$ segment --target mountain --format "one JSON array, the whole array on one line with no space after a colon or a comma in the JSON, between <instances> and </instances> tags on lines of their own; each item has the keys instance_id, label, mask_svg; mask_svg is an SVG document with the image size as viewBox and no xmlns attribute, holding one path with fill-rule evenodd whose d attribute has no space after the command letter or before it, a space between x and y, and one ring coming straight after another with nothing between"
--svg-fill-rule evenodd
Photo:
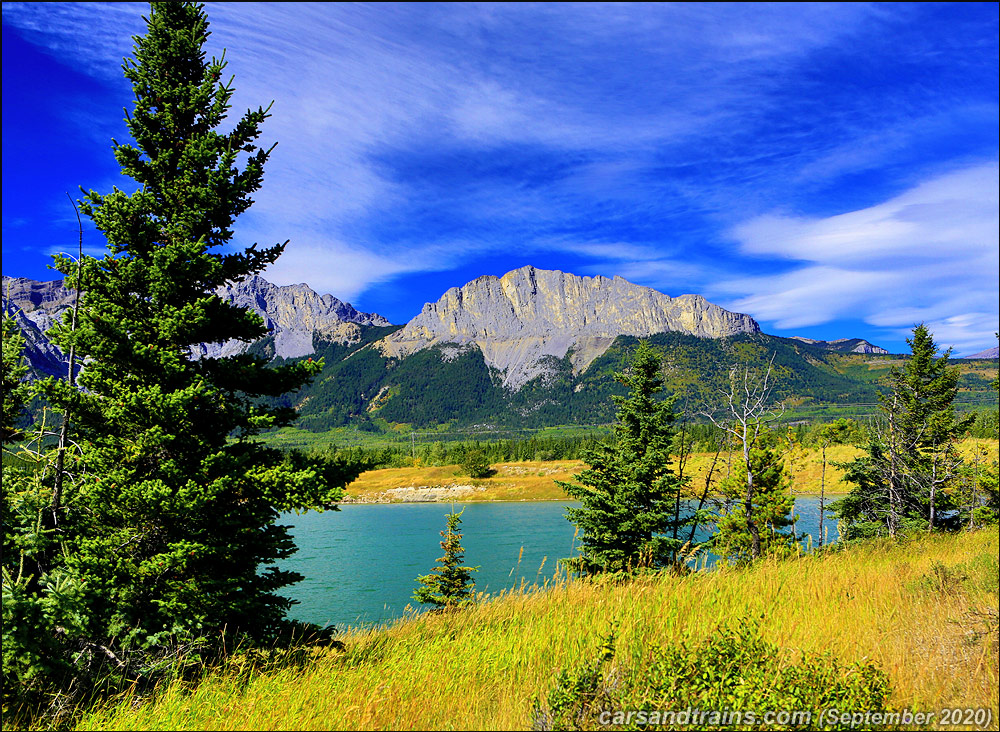
<instances>
[{"instance_id":1,"label":"mountain","mask_svg":"<svg viewBox=\"0 0 1000 732\"><path fill-rule=\"evenodd\" d=\"M244 352L253 348L273 357L291 358L314 354L313 339L318 336L326 343L357 344L363 341L362 332L369 328L381 329L391 325L384 317L374 313L365 313L330 295L319 295L305 284L277 286L258 276L251 276L245 280L219 289L218 293L224 300L252 310L262 317L270 333L263 341L253 344L232 341L221 344L194 344L191 352L197 357L213 357ZM26 340L26 355L36 375L66 375L66 361L61 351L44 336L45 331L72 307L74 293L65 287L62 280L44 282L4 276L2 284L4 308L12 313Z\"/></svg>"},{"instance_id":2,"label":"mountain","mask_svg":"<svg viewBox=\"0 0 1000 732\"><path fill-rule=\"evenodd\" d=\"M219 291L225 299L256 311L271 331L259 342L197 345L191 350L198 358L247 350L276 360L323 357L324 369L310 385L273 401L300 409L299 427L318 432L341 426L380 431L457 426L537 427L566 424L606 424L615 417L611 396L625 392L613 375L625 368L640 338L647 339L663 356L666 391L678 395L680 408L693 415L728 387L731 366L774 365L776 398L785 400L797 415L826 417L871 414L883 379L894 358L861 338L823 341L765 335L751 316L727 311L697 295L670 296L619 278L587 277L524 266L501 277L484 276L446 292L404 326L394 326L377 314L363 313L329 295L320 296L306 285L276 286L257 276ZM3 288L10 290L11 307L29 342L28 355L37 373L65 374L62 356L44 337L43 330L72 304L72 295L58 282L39 283L19 278L4 278ZM996 403L987 388L994 375L987 367L965 362L959 400L968 406Z\"/></svg>"},{"instance_id":3,"label":"mountain","mask_svg":"<svg viewBox=\"0 0 1000 732\"><path fill-rule=\"evenodd\" d=\"M34 376L66 376L68 363L60 350L43 334L73 306L74 292L65 288L62 280L40 282L24 278L2 276L3 307L5 311L11 313L25 340L25 354Z\"/></svg>"},{"instance_id":4,"label":"mountain","mask_svg":"<svg viewBox=\"0 0 1000 732\"><path fill-rule=\"evenodd\" d=\"M317 353L324 357L325 369L314 383L283 401L301 411L300 425L315 432L347 424L373 430L449 424L533 427L555 424L604 424L613 418L611 395L624 393L612 375L624 368L639 338L645 338L664 355L666 386L690 406L711 402L727 384L731 364L764 364L772 356L781 377L777 395L803 405L869 405L876 400L880 349L858 339L824 343L767 336L750 316L727 311L697 295L670 296L619 278L587 277L524 266L501 277L486 276L445 292L437 302L429 303L406 325L366 344L317 343ZM851 352L864 342L871 349L866 353Z\"/></svg>"},{"instance_id":5,"label":"mountain","mask_svg":"<svg viewBox=\"0 0 1000 732\"><path fill-rule=\"evenodd\" d=\"M993 347L974 354L962 357L965 359L995 359L1000 357L1000 347L995 346Z\"/></svg>"},{"instance_id":6,"label":"mountain","mask_svg":"<svg viewBox=\"0 0 1000 732\"><path fill-rule=\"evenodd\" d=\"M621 278L585 277L527 266L510 272L501 277L483 276L459 288L451 288L435 303L428 303L416 317L377 345L386 357L403 358L433 346L449 346L453 354L468 348L479 348L487 367L500 373L504 387L516 392L530 381L551 372L553 362L569 356L574 376L584 372L620 335L644 337L659 333L679 332L703 338L718 338L743 333L760 333L760 327L750 316L727 311L697 295L684 295L674 298L652 289L636 285Z\"/></svg>"},{"instance_id":7,"label":"mountain","mask_svg":"<svg viewBox=\"0 0 1000 732\"><path fill-rule=\"evenodd\" d=\"M306 284L277 286L256 275L219 289L218 293L226 301L252 310L262 317L269 332L266 352L272 357L293 358L314 354L313 338L318 334L328 341L344 343L360 343L363 326L387 327L391 325L387 319L375 313L365 313L331 295L319 295ZM235 340L222 344L200 344L192 350L198 356L214 357L244 352L252 346Z\"/></svg>"},{"instance_id":8,"label":"mountain","mask_svg":"<svg viewBox=\"0 0 1000 732\"><path fill-rule=\"evenodd\" d=\"M857 338L851 339L844 338L831 341L823 341L797 336L792 336L793 339L827 350L846 353L879 354L887 354L890 352L885 349L874 345L866 340Z\"/></svg>"}]
</instances>

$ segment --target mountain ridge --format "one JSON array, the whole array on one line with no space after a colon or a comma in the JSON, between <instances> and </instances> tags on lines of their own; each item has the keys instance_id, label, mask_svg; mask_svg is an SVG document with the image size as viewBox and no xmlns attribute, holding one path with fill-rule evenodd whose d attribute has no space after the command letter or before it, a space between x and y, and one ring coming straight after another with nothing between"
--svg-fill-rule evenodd
<instances>
[{"instance_id":1,"label":"mountain ridge","mask_svg":"<svg viewBox=\"0 0 1000 732\"><path fill-rule=\"evenodd\" d=\"M646 339L663 356L665 388L689 405L708 404L727 388L731 366L764 367L770 362L782 375L774 397L817 416L871 407L876 400L880 382L895 357L875 351L856 352L863 339L814 340L766 335L751 316L728 311L695 294L672 297L618 278L586 277L530 267L512 271L502 277L486 276L447 291L406 324L393 326L375 313L362 313L331 295L320 296L306 285L277 286L255 277L222 292L227 299L256 311L271 330L258 342L192 347L195 357L219 355L226 346L274 359L323 358L323 370L310 385L274 400L299 410L301 428L317 432L350 425L369 431L394 431L416 426L444 429L451 425L515 425L519 427L605 423L613 419L612 395L622 393L614 375L626 367L639 339ZM11 308L28 341L27 353L38 374L66 375L62 354L43 336L44 327L72 305L72 294L58 281L45 283L4 277L4 286L11 294ZM991 378L988 368L970 365L962 378L972 406Z\"/></svg>"},{"instance_id":2,"label":"mountain ridge","mask_svg":"<svg viewBox=\"0 0 1000 732\"><path fill-rule=\"evenodd\" d=\"M547 372L546 359L571 356L574 374L580 374L620 336L644 337L663 332L680 332L700 337L717 338L743 333L760 333L760 327L750 315L729 312L698 295L671 296L617 277L585 277L527 266L510 271L501 277L482 276L460 287L449 288L437 302L425 304L420 313L401 328L375 345L387 357L404 358L431 346L450 345L460 348L476 347L482 352L487 366L501 373L504 386L515 392L535 378Z\"/></svg>"},{"instance_id":3,"label":"mountain ridge","mask_svg":"<svg viewBox=\"0 0 1000 732\"><path fill-rule=\"evenodd\" d=\"M868 341L864 339L850 338L841 338L830 341L818 340L800 336L791 336L790 338L831 351L846 352L868 354L889 354L888 350L872 344Z\"/></svg>"},{"instance_id":4,"label":"mountain ridge","mask_svg":"<svg viewBox=\"0 0 1000 732\"><path fill-rule=\"evenodd\" d=\"M328 341L347 343L360 343L362 328L390 326L389 321L376 313L365 313L329 294L319 295L304 283L284 286L274 285L257 274L240 281L220 288L216 292L226 301L254 311L261 317L269 331L270 355L291 358L310 355L314 352L313 338L318 334ZM26 356L36 374L62 376L66 375L66 360L60 349L48 340L44 333L72 307L74 292L65 287L63 280L40 281L3 275L3 308L11 312L26 341ZM255 344L229 340L225 343L193 344L190 351L195 358L233 355L251 350Z\"/></svg>"}]
</instances>

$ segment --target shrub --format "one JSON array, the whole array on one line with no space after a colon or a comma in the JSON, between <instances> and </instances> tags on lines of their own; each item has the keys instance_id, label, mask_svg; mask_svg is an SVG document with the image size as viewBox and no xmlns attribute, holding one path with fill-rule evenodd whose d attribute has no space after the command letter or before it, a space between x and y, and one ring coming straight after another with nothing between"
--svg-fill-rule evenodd
<instances>
[{"instance_id":1,"label":"shrub","mask_svg":"<svg viewBox=\"0 0 1000 732\"><path fill-rule=\"evenodd\" d=\"M548 730L603 728L631 729L688 727L695 729L848 729L842 717L830 718L822 715L826 709L836 709L839 714L869 714L865 729L891 728L892 724L871 724L873 715L892 711L887 705L891 690L887 675L871 663L844 665L831 655L802 654L797 664L783 656L777 647L761 638L757 622L742 620L723 628L699 643L686 638L668 648L653 648L633 654L631 668L616 655L614 633L602 639L595 656L560 674L544 705L536 699L534 711L534 729Z\"/></svg>"},{"instance_id":2,"label":"shrub","mask_svg":"<svg viewBox=\"0 0 1000 732\"><path fill-rule=\"evenodd\" d=\"M493 471L487 455L482 450L470 450L462 464L463 471L471 477L475 479L487 478L493 474Z\"/></svg>"}]
</instances>

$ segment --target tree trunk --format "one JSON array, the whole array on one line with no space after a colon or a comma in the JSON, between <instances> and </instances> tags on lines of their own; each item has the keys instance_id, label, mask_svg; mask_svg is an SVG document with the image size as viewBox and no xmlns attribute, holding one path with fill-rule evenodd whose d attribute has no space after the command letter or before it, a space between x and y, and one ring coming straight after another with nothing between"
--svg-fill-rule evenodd
<instances>
[{"instance_id":1,"label":"tree trunk","mask_svg":"<svg viewBox=\"0 0 1000 732\"><path fill-rule=\"evenodd\" d=\"M934 528L935 516L936 479L937 465L937 456L935 453L932 463L932 468L930 494L929 521L928 533L932 532Z\"/></svg>"},{"instance_id":2,"label":"tree trunk","mask_svg":"<svg viewBox=\"0 0 1000 732\"><path fill-rule=\"evenodd\" d=\"M753 474L750 461L749 452L750 448L746 434L744 432L743 448L744 458L747 474L747 486L745 502L744 506L747 525L751 535L751 558L755 560L759 559L761 555L761 543L759 530L753 517L753 500L754 496L753 485Z\"/></svg>"},{"instance_id":3,"label":"tree trunk","mask_svg":"<svg viewBox=\"0 0 1000 732\"><path fill-rule=\"evenodd\" d=\"M888 445L890 457L889 496L889 513L887 525L890 537L895 538L898 527L898 510L899 499L897 469L896 462L897 458L894 411L889 413L889 438ZM896 399L894 396L893 405L893 411L896 407Z\"/></svg>"},{"instance_id":4,"label":"tree trunk","mask_svg":"<svg viewBox=\"0 0 1000 732\"><path fill-rule=\"evenodd\" d=\"M822 548L824 541L824 510L825 488L825 474L827 462L826 459L826 451L827 445L823 442L822 449L822 461L821 484L821 492L819 509L820 513L819 518L819 540L818 545Z\"/></svg>"}]
</instances>

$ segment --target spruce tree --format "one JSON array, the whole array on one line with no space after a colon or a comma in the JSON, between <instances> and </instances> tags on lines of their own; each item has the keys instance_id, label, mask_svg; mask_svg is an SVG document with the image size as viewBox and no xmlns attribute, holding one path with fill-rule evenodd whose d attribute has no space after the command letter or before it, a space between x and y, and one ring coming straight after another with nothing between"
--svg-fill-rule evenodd
<instances>
[{"instance_id":1,"label":"spruce tree","mask_svg":"<svg viewBox=\"0 0 1000 732\"><path fill-rule=\"evenodd\" d=\"M470 574L480 568L463 566L464 550L461 544L462 534L459 530L462 512L452 512L446 515L447 529L439 533L442 537L441 546L446 555L436 560L442 564L433 568L431 574L419 576L417 580L422 586L417 588L412 597L419 602L434 605L437 610L449 610L461 608L471 603L474 597L474 580Z\"/></svg>"},{"instance_id":2,"label":"spruce tree","mask_svg":"<svg viewBox=\"0 0 1000 732\"><path fill-rule=\"evenodd\" d=\"M2 377L2 416L0 416L0 441L5 446L19 438L21 434L18 423L24 411L28 395L28 385L23 381L28 369L23 358L25 342L12 315L8 310L8 304L5 296L2 317Z\"/></svg>"},{"instance_id":3,"label":"spruce tree","mask_svg":"<svg viewBox=\"0 0 1000 732\"><path fill-rule=\"evenodd\" d=\"M671 467L672 426L674 398L661 399L657 396L663 389L660 357L646 341L640 341L627 370L614 377L628 388L628 396L612 396L618 408L612 443L600 443L582 454L589 468L574 476L576 482L556 482L572 497L580 501L581 507L567 509L567 519L577 525L581 534L581 555L565 562L573 570L584 574L629 571L644 567L660 567L675 564L682 541L677 538L677 524L687 524L688 518L675 513L678 495L684 484Z\"/></svg>"},{"instance_id":4,"label":"spruce tree","mask_svg":"<svg viewBox=\"0 0 1000 732\"><path fill-rule=\"evenodd\" d=\"M949 493L942 490L955 480L961 461L955 443L974 418L956 419L953 404L958 389L959 369L948 365L950 349L938 356L938 348L925 324L914 327L913 337L906 339L912 352L903 369L892 367L888 377L888 392L880 396L880 419L870 432L865 455L841 466L845 471L844 480L855 485L850 494L835 505L834 509L845 523L847 537L887 534L893 536L903 529L946 527L956 522L957 516L942 520L941 514L949 515L953 507Z\"/></svg>"},{"instance_id":5,"label":"spruce tree","mask_svg":"<svg viewBox=\"0 0 1000 732\"><path fill-rule=\"evenodd\" d=\"M74 261L57 256L55 265L82 294L77 328L61 323L49 335L66 352L72 343L85 363L78 388L53 378L41 384L48 403L73 416L73 441L81 451L70 483L52 498L44 529L60 538L59 548L28 557L42 575L61 571L73 588L79 623L60 631L60 642L81 673L90 661L103 660L125 675L151 672L157 659L225 639L269 640L284 629L291 601L276 593L302 577L275 566L296 550L286 527L277 522L280 512L333 506L356 470L336 461L317 461L267 448L253 438L262 430L289 424L296 414L291 408L268 408L264 399L300 387L321 365L307 360L271 368L263 358L248 354L218 359L194 359L192 344L257 340L267 332L259 316L222 301L215 289L261 271L279 256L285 245L232 249L234 219L251 205L270 151L256 144L268 112L262 108L246 112L229 131L221 131L234 92L230 82L221 81L226 61L205 58L209 22L200 3L153 2L144 36L134 37L134 56L122 66L136 98L125 123L134 142L113 144L123 174L135 181L135 191L87 192L80 206L108 241L103 259L85 258L79 276Z\"/></svg>"}]
</instances>

